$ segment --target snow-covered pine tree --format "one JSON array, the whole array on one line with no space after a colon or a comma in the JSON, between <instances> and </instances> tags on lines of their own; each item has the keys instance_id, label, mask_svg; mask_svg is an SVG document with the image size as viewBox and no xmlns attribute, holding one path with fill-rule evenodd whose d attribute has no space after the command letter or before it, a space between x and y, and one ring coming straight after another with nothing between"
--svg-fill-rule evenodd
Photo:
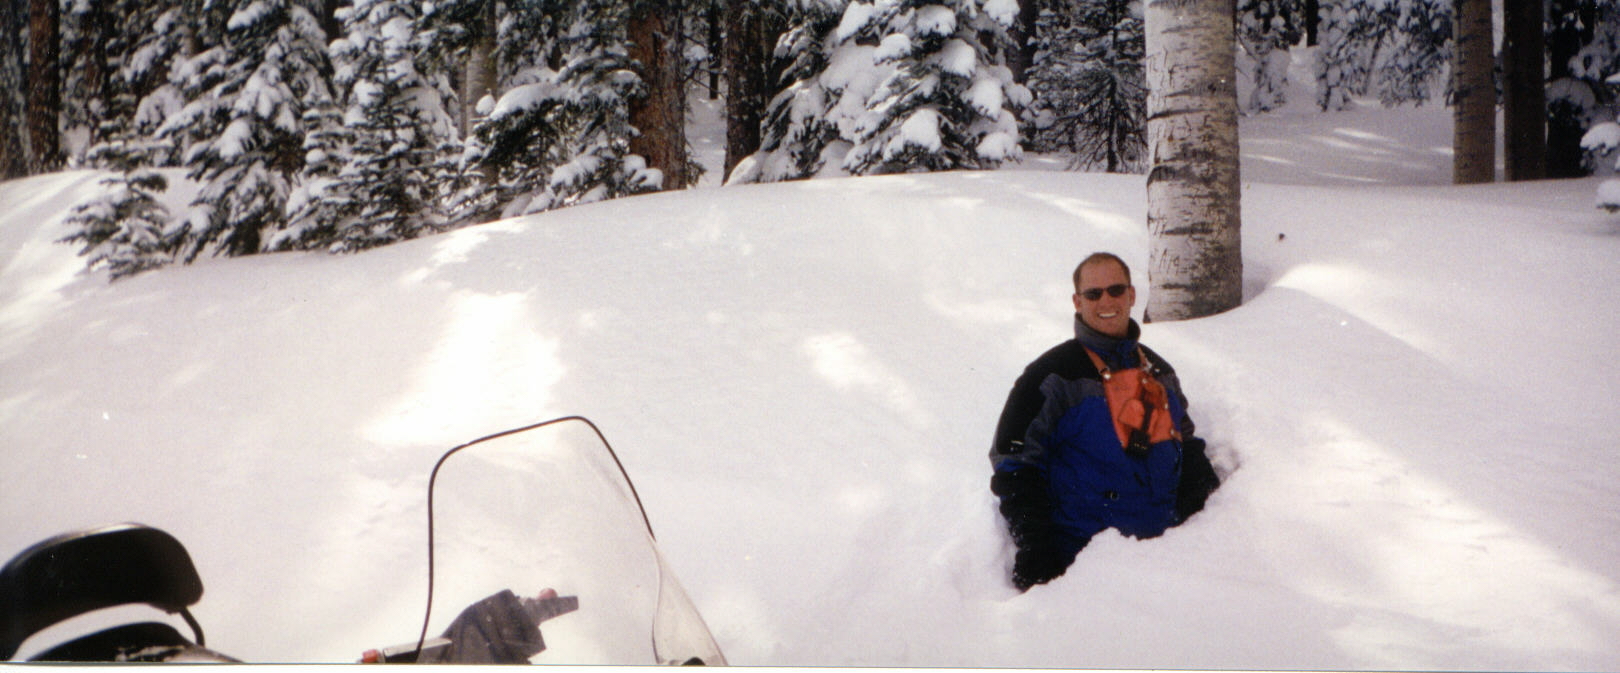
<instances>
[{"instance_id":1,"label":"snow-covered pine tree","mask_svg":"<svg viewBox=\"0 0 1620 673\"><path fill-rule=\"evenodd\" d=\"M497 0L442 0L422 4L418 27L420 48L416 58L425 71L449 73L458 99L453 110L462 156L449 157L443 174L452 176L441 185L445 210L454 224L486 221L498 208L496 201L497 186L492 175L475 170L481 146L473 131L481 115L476 112L479 105L489 105L497 93L496 60L497 27L494 18L502 9Z\"/></svg>"},{"instance_id":2,"label":"snow-covered pine tree","mask_svg":"<svg viewBox=\"0 0 1620 673\"><path fill-rule=\"evenodd\" d=\"M272 236L286 225L285 204L304 163L304 112L330 97L324 30L304 0L215 0L204 4L197 33L201 48L176 68L187 104L163 125L159 134L180 144L189 177L203 186L179 226L182 239L178 258L187 264L204 252L233 256L260 253Z\"/></svg>"},{"instance_id":3,"label":"snow-covered pine tree","mask_svg":"<svg viewBox=\"0 0 1620 673\"><path fill-rule=\"evenodd\" d=\"M560 102L555 95L557 72L551 67L558 58L558 23L563 20L561 3L526 3L521 11L506 13L491 49L491 60L499 55L501 78L493 96L482 99L474 109L471 129L460 162L460 188L453 197L451 209L456 222L488 221L508 211L515 200L525 201L517 209L527 205L528 196L543 184L558 161L559 123L557 112Z\"/></svg>"},{"instance_id":4,"label":"snow-covered pine tree","mask_svg":"<svg viewBox=\"0 0 1620 673\"><path fill-rule=\"evenodd\" d=\"M1583 149L1595 159L1602 159L1612 155L1616 157L1615 170L1620 172L1620 117L1612 121L1598 122L1583 136L1581 144ZM1599 184L1595 202L1597 208L1610 212L1620 212L1620 178L1610 178ZM1616 74L1616 85L1620 87L1620 74Z\"/></svg>"},{"instance_id":5,"label":"snow-covered pine tree","mask_svg":"<svg viewBox=\"0 0 1620 673\"><path fill-rule=\"evenodd\" d=\"M194 45L194 31L198 27L187 18L187 4L195 4L196 0L154 0L141 3L141 26L129 57L124 60L120 76L137 101L127 133L127 140L137 144L141 151L140 159L150 166L181 166L179 145L171 139L161 138L160 129L167 120L178 113L186 105L180 82L170 77L172 65L186 59ZM115 135L110 137L110 142L119 142L121 138ZM103 156L104 148L92 154Z\"/></svg>"},{"instance_id":6,"label":"snow-covered pine tree","mask_svg":"<svg viewBox=\"0 0 1620 673\"><path fill-rule=\"evenodd\" d=\"M1280 108L1286 101L1286 89L1288 82L1288 70L1291 62L1290 47L1298 43L1303 35L1300 0L1239 0L1237 10L1238 42L1248 60L1248 71L1251 87L1249 100L1243 105L1247 113L1266 112Z\"/></svg>"},{"instance_id":7,"label":"snow-covered pine tree","mask_svg":"<svg viewBox=\"0 0 1620 673\"><path fill-rule=\"evenodd\" d=\"M140 146L136 159L146 165L168 164L173 157L150 141L160 120L177 109L171 91L152 96L164 83L167 62L178 52L180 32L175 30L179 1L115 0L108 2L69 0L64 17L64 126L75 140L75 161L88 161L90 156L98 157L91 165L106 166L127 164L126 159L110 157L120 147Z\"/></svg>"},{"instance_id":8,"label":"snow-covered pine tree","mask_svg":"<svg viewBox=\"0 0 1620 673\"><path fill-rule=\"evenodd\" d=\"M880 81L874 78L882 70L870 67L872 46L847 43L835 49L835 29L839 24L847 3L843 0L795 0L784 6L787 29L777 43L773 56L784 65L782 90L771 98L761 123L760 150L739 160L727 177L727 184L785 181L812 177L828 166L836 168L850 144L841 140L835 108L852 85L851 101L863 101Z\"/></svg>"},{"instance_id":9,"label":"snow-covered pine tree","mask_svg":"<svg viewBox=\"0 0 1620 673\"><path fill-rule=\"evenodd\" d=\"M113 173L101 181L107 190L75 206L65 224L75 230L61 242L79 243L90 270L106 265L113 280L172 263L179 242L170 212L157 197L167 189L167 179L155 168L174 164L175 144L157 135L161 122L180 108L176 87L166 82L168 60L178 52L190 30L180 18L183 4L177 0L162 2L117 2L111 8L120 15L118 37L95 37L85 33L83 24L108 20L99 9L88 9L81 3L70 6L70 21L80 25L68 34L78 36L70 51L69 81L75 94L68 108L79 110L83 121L94 122L93 142L81 156L84 163Z\"/></svg>"},{"instance_id":10,"label":"snow-covered pine tree","mask_svg":"<svg viewBox=\"0 0 1620 673\"><path fill-rule=\"evenodd\" d=\"M1317 103L1324 110L1341 110L1350 106L1352 99L1374 91L1384 106L1428 101L1434 94L1433 89L1451 59L1451 48L1454 34L1452 0L1323 0L1321 5L1320 42L1316 61Z\"/></svg>"},{"instance_id":11,"label":"snow-covered pine tree","mask_svg":"<svg viewBox=\"0 0 1620 673\"><path fill-rule=\"evenodd\" d=\"M1319 44L1315 66L1317 104L1323 110L1342 110L1350 107L1354 98L1364 95L1368 89L1378 47L1388 37L1389 27L1381 21L1375 5L1365 0L1321 0L1318 29Z\"/></svg>"},{"instance_id":12,"label":"snow-covered pine tree","mask_svg":"<svg viewBox=\"0 0 1620 673\"><path fill-rule=\"evenodd\" d=\"M559 42L562 29L566 26L570 2L560 2L556 0L503 0L502 10L496 26L497 41L494 52L498 66L497 72L501 90L508 90L518 83L514 80L531 81L536 79L536 72L550 74L560 68L562 55Z\"/></svg>"},{"instance_id":13,"label":"snow-covered pine tree","mask_svg":"<svg viewBox=\"0 0 1620 673\"><path fill-rule=\"evenodd\" d=\"M1588 53L1588 45L1597 40L1597 29L1620 22L1620 16L1610 15L1609 21L1598 21L1605 6L1620 5L1616 0L1550 0L1547 4L1547 31L1545 37L1549 70L1547 74L1547 178L1580 177L1589 173L1588 157L1581 147L1581 139L1593 122L1605 122L1597 107L1603 83L1588 78L1594 69L1586 66L1594 52L1602 52L1602 46Z\"/></svg>"},{"instance_id":14,"label":"snow-covered pine tree","mask_svg":"<svg viewBox=\"0 0 1620 673\"><path fill-rule=\"evenodd\" d=\"M419 23L422 45L419 59L434 64L430 69L452 72L461 106L455 114L461 136L469 136L473 117L471 109L487 91L471 95L472 80L479 80L478 87L487 86L492 92L495 86L495 78L493 69L495 28L493 19L497 9L497 0L441 0L421 4L422 17ZM475 50L482 52L476 77L469 63ZM492 67L483 67L486 62Z\"/></svg>"},{"instance_id":15,"label":"snow-covered pine tree","mask_svg":"<svg viewBox=\"0 0 1620 673\"><path fill-rule=\"evenodd\" d=\"M1547 132L1548 178L1577 177L1589 174L1588 157L1580 146L1583 135L1594 122L1607 121L1607 116L1600 113L1606 91L1601 77L1620 69L1606 69L1602 64L1620 58L1620 47L1616 47L1614 34L1620 30L1620 0L1551 0L1548 4L1548 22L1545 36L1550 68L1546 93L1549 118Z\"/></svg>"},{"instance_id":16,"label":"snow-covered pine tree","mask_svg":"<svg viewBox=\"0 0 1620 673\"><path fill-rule=\"evenodd\" d=\"M143 159L141 151L118 144L103 143L90 153L88 161L117 172L100 181L105 190L89 200L75 206L64 223L75 231L59 242L82 244L79 255L87 257L87 269L107 267L112 281L171 263L179 241L169 228L172 216L157 197L168 188L166 178ZM98 150L107 154L98 157Z\"/></svg>"},{"instance_id":17,"label":"snow-covered pine tree","mask_svg":"<svg viewBox=\"0 0 1620 673\"><path fill-rule=\"evenodd\" d=\"M511 73L503 80L500 98L483 104L462 160L468 175L483 177L470 183L456 199L457 220L480 220L495 216L513 216L657 189L662 176L628 151L629 138L635 133L628 120L629 99L642 87L626 49L627 0L583 0L566 4L524 0L534 6L522 12L523 22L503 21L501 43L515 45L539 42L546 46L523 51L501 48L498 52L529 61L501 66Z\"/></svg>"},{"instance_id":18,"label":"snow-covered pine tree","mask_svg":"<svg viewBox=\"0 0 1620 673\"><path fill-rule=\"evenodd\" d=\"M1598 83L1598 96L1602 102L1613 102L1620 94L1620 84L1613 81L1614 76L1620 75L1620 0L1583 0L1581 10L1576 15L1565 19L1587 23L1582 28L1589 31L1590 37L1584 41L1580 49L1571 59L1568 65L1572 76L1588 81Z\"/></svg>"},{"instance_id":19,"label":"snow-covered pine tree","mask_svg":"<svg viewBox=\"0 0 1620 673\"><path fill-rule=\"evenodd\" d=\"M69 153L71 163L80 163L91 146L111 136L123 133L132 122L136 100L121 76L124 61L132 50L139 34L124 21L140 21L140 7L118 0L95 2L87 0L67 0L64 4L62 31L64 76L63 89L63 126L72 141ZM126 18L125 11L135 15Z\"/></svg>"},{"instance_id":20,"label":"snow-covered pine tree","mask_svg":"<svg viewBox=\"0 0 1620 673\"><path fill-rule=\"evenodd\" d=\"M331 242L336 236L336 223L343 217L351 216L349 194L336 192L333 187L351 162L350 154L355 144L355 131L345 123L345 109L341 100L326 100L313 105L304 111L304 164L298 180L289 194L284 208L289 222L265 247L270 250L309 249L321 247L318 241ZM340 64L334 76L334 88L342 74ZM334 89L334 96L344 97L345 90ZM334 48L341 39L332 41Z\"/></svg>"},{"instance_id":21,"label":"snow-covered pine tree","mask_svg":"<svg viewBox=\"0 0 1620 673\"><path fill-rule=\"evenodd\" d=\"M846 8L838 33L843 42L875 42L874 63L893 66L893 71L866 102L866 112L846 133L853 145L842 164L852 175L995 167L1003 162L1022 158L1016 114L1031 101L1028 90L1012 81L1012 73L986 43L1006 42L1006 34L1017 18L1017 3L1009 0L899 0L876 2L857 0Z\"/></svg>"},{"instance_id":22,"label":"snow-covered pine tree","mask_svg":"<svg viewBox=\"0 0 1620 673\"><path fill-rule=\"evenodd\" d=\"M1037 19L1036 52L1027 83L1035 95L1029 116L1033 119L1031 141L1035 147L1044 151L1064 150L1072 153L1070 170L1102 170L1108 172L1141 172L1146 155L1145 126L1146 90L1143 69L1144 41L1140 0L1066 0L1049 4Z\"/></svg>"},{"instance_id":23,"label":"snow-covered pine tree","mask_svg":"<svg viewBox=\"0 0 1620 673\"><path fill-rule=\"evenodd\" d=\"M1559 82L1559 99L1568 123L1584 121L1589 127L1582 135L1580 143L1588 167L1601 170L1599 162L1610 156L1615 157L1614 172L1620 172L1620 118L1615 111L1620 105L1620 0L1589 0L1584 6L1561 17L1564 22L1585 21L1589 36L1584 45L1566 62L1567 73ZM1611 212L1620 212L1620 178L1611 178L1600 183L1596 198L1596 207ZM1578 92L1586 93L1582 98L1572 95Z\"/></svg>"},{"instance_id":24,"label":"snow-covered pine tree","mask_svg":"<svg viewBox=\"0 0 1620 673\"><path fill-rule=\"evenodd\" d=\"M1032 95L1032 102L1021 114L1021 132L1027 149L1044 153L1068 150L1069 134L1054 128L1058 111L1064 107L1066 93L1073 88L1068 83L1073 71L1072 64L1079 59L1074 55L1083 51L1078 45L1084 42L1081 36L1087 27L1077 24L1077 0L1032 0L1029 4L1035 6L1035 17L1030 25L1019 29L1029 33L1023 48L1027 55L1023 73L1023 82Z\"/></svg>"},{"instance_id":25,"label":"snow-covered pine tree","mask_svg":"<svg viewBox=\"0 0 1620 673\"><path fill-rule=\"evenodd\" d=\"M636 131L629 122L630 98L644 93L644 84L636 73L626 46L629 3L625 0L577 0L562 39L563 68L557 77L558 116L561 122L560 162L552 171L546 184L526 207L525 213L608 199L659 189L665 177L657 170L648 167L644 158L630 153L629 140Z\"/></svg>"},{"instance_id":26,"label":"snow-covered pine tree","mask_svg":"<svg viewBox=\"0 0 1620 673\"><path fill-rule=\"evenodd\" d=\"M454 121L445 104L454 97L443 74L421 72L415 59L419 44L417 3L397 0L356 0L337 12L345 36L329 45L335 85L347 107L339 119L334 116L335 107L315 107L307 114L309 137L303 181L304 203L288 203L293 222L270 243L270 249L324 249L334 252L350 252L404 240L442 229L446 223L437 188L446 177L439 174L454 139Z\"/></svg>"},{"instance_id":27,"label":"snow-covered pine tree","mask_svg":"<svg viewBox=\"0 0 1620 673\"><path fill-rule=\"evenodd\" d=\"M1452 56L1454 4L1451 0L1400 0L1386 5L1380 15L1385 22L1392 24L1392 45L1382 53L1375 87L1382 106L1389 107L1405 103L1421 104L1433 97L1434 84L1439 80Z\"/></svg>"}]
</instances>

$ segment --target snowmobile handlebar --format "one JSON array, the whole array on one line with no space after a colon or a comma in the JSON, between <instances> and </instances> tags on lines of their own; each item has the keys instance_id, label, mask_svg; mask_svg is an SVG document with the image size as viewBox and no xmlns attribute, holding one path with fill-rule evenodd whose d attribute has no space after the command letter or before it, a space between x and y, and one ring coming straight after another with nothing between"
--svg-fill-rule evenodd
<instances>
[{"instance_id":1,"label":"snowmobile handlebar","mask_svg":"<svg viewBox=\"0 0 1620 673\"><path fill-rule=\"evenodd\" d=\"M554 590L546 589L536 598L518 598L509 590L503 590L468 607L454 620L443 635L419 643L415 641L368 651L361 656L360 663L416 663L505 664L528 663L529 658L546 649L539 627L542 622L578 610L579 604L577 596L558 596Z\"/></svg>"}]
</instances>

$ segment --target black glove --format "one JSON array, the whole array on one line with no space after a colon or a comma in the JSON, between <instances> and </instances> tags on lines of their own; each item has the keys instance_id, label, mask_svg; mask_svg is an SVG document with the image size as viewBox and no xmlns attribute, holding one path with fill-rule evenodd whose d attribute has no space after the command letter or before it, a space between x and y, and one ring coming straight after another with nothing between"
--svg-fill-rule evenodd
<instances>
[{"instance_id":1,"label":"black glove","mask_svg":"<svg viewBox=\"0 0 1620 673\"><path fill-rule=\"evenodd\" d=\"M1037 548L1021 548L1016 552L1012 576L1013 585L1021 592L1027 591L1033 585L1046 583L1064 574L1074 557L1059 551L1054 547L1046 546Z\"/></svg>"},{"instance_id":2,"label":"black glove","mask_svg":"<svg viewBox=\"0 0 1620 673\"><path fill-rule=\"evenodd\" d=\"M1050 546L1053 536L1053 526L1051 522L1052 501L1048 493L1044 476L1033 467L1021 467L1014 470L994 473L991 480L991 491L1000 498L999 510L1008 523L1010 533L1015 543L1020 549Z\"/></svg>"},{"instance_id":3,"label":"black glove","mask_svg":"<svg viewBox=\"0 0 1620 673\"><path fill-rule=\"evenodd\" d=\"M1182 471L1176 494L1175 511L1178 523L1187 519L1194 514L1202 510L1208 497L1221 484L1205 451L1206 447L1204 440L1194 437L1188 437L1182 444L1183 458Z\"/></svg>"},{"instance_id":4,"label":"black glove","mask_svg":"<svg viewBox=\"0 0 1620 673\"><path fill-rule=\"evenodd\" d=\"M1063 574L1075 557L1058 549L1055 527L1051 520L1052 504L1043 474L1031 467L1022 467L1014 470L996 473L991 479L991 490L1001 499L999 509L1008 522L1009 531L1018 549L1015 556L1012 582L1021 591L1025 591L1033 585L1047 582Z\"/></svg>"}]
</instances>

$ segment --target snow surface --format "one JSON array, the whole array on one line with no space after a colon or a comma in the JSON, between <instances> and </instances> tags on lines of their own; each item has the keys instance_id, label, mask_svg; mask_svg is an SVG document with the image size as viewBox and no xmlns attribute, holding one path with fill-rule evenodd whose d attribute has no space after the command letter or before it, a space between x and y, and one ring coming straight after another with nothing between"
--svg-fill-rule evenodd
<instances>
[{"instance_id":1,"label":"snow surface","mask_svg":"<svg viewBox=\"0 0 1620 673\"><path fill-rule=\"evenodd\" d=\"M1009 385L1029 359L1070 336L1069 271L1089 251L1115 250L1136 269L1140 310L1148 301L1142 177L1059 173L1063 157L1032 157L1013 169L710 188L632 198L507 220L353 255L293 254L202 261L109 284L57 239L69 205L100 190L93 172L68 172L0 183L0 544L4 557L57 532L108 522L137 520L170 530L189 547L208 589L195 611L214 647L251 661L352 661L361 650L415 638L424 590L424 487L431 464L450 445L548 417L585 413L605 430L638 485L665 553L733 664L1331 669L1620 670L1620 474L1608 428L1619 418L1620 220L1591 208L1596 179L1449 187L1449 118L1444 108L1362 109L1322 116L1298 107L1243 122L1245 306L1210 319L1145 325L1145 340L1176 365L1225 483L1196 518L1153 541L1101 534L1061 579L1019 595L1006 581L1010 548L988 490L988 445ZM28 642L30 654L83 626L73 621ZM718 163L718 144L696 142L705 163ZM708 128L717 103L693 96Z\"/></svg>"}]
</instances>

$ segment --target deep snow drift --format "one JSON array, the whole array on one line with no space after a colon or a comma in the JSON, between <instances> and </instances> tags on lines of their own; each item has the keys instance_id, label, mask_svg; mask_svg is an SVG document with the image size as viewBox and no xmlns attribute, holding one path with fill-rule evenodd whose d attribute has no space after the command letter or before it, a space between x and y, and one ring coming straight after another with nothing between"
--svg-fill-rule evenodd
<instances>
[{"instance_id":1,"label":"deep snow drift","mask_svg":"<svg viewBox=\"0 0 1620 673\"><path fill-rule=\"evenodd\" d=\"M110 285L56 239L66 207L96 188L94 174L75 171L0 184L0 556L66 529L133 519L168 529L190 547L208 590L196 611L214 647L251 661L351 661L364 649L415 638L423 592L423 489L434 458L457 442L556 415L587 414L607 431L640 489L667 556L733 664L1271 668L1620 669L1620 479L1609 428L1620 416L1620 364L1613 355L1620 303L1620 222L1591 208L1596 179L1451 188L1445 110L1412 109L1245 119L1245 306L1212 319L1146 325L1144 339L1176 365L1226 482L1201 515L1154 541L1100 535L1062 579L1019 596L1006 580L1010 552L988 492L988 444L1008 386L1027 361L1069 335L1068 272L1089 251L1114 249L1131 262L1146 306L1143 179L1029 169L831 180L659 194L479 226L353 256L281 254L166 269Z\"/></svg>"}]
</instances>

